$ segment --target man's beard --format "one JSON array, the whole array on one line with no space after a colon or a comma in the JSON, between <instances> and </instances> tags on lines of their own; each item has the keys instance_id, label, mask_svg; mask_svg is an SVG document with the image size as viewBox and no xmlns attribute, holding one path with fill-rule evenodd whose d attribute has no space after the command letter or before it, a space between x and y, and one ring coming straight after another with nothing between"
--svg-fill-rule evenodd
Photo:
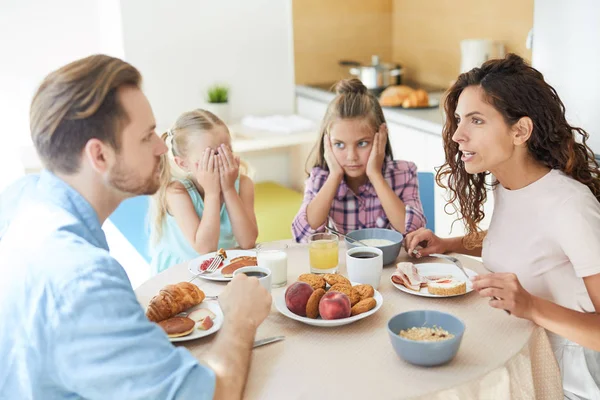
<instances>
[{"instance_id":1,"label":"man's beard","mask_svg":"<svg viewBox=\"0 0 600 400\"><path fill-rule=\"evenodd\" d=\"M118 162L110 172L108 179L110 184L117 189L123 192L134 195L151 195L157 192L160 186L160 178L157 173L160 163L158 161L150 176L146 178L141 177L137 171L127 168L123 162Z\"/></svg>"}]
</instances>

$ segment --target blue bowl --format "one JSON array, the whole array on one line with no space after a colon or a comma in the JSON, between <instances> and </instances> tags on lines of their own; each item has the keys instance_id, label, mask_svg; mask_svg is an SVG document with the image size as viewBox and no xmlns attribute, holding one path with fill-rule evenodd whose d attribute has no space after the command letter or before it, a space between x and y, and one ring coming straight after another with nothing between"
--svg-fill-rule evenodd
<instances>
[{"instance_id":1,"label":"blue bowl","mask_svg":"<svg viewBox=\"0 0 600 400\"><path fill-rule=\"evenodd\" d=\"M389 336L393 347L398 356L409 363L420 366L430 367L444 364L452 360L457 353L461 343L465 329L465 324L459 319L451 314L430 310L416 310L398 314L390 319L387 327ZM404 338L399 335L400 331L415 327L435 327L441 328L454 335L454 338L436 342L416 341Z\"/></svg>"},{"instance_id":2,"label":"blue bowl","mask_svg":"<svg viewBox=\"0 0 600 400\"><path fill-rule=\"evenodd\" d=\"M401 233L393 230L377 228L367 228L369 229L364 229L352 231L345 235L355 240L371 239L386 239L395 243L385 246L373 246L380 249L383 253L383 265L388 265L394 263L401 249L401 245L404 237ZM363 246L355 242L345 239L347 248L361 247Z\"/></svg>"}]
</instances>

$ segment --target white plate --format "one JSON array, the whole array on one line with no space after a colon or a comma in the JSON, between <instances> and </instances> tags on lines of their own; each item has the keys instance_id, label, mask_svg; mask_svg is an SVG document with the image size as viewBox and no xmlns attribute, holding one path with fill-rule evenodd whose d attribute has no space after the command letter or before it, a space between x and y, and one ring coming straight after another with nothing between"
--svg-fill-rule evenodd
<instances>
[{"instance_id":1,"label":"white plate","mask_svg":"<svg viewBox=\"0 0 600 400\"><path fill-rule=\"evenodd\" d=\"M290 311L287 307L285 300L285 291L282 291L279 295L274 298L275 306L280 313L287 317L304 323L309 325L321 327L335 327L349 324L365 318L373 314L379 310L383 303L383 296L375 289L374 297L376 304L375 308L367 312L346 318L333 320L324 320L320 318L314 319L297 315ZM357 285L357 283L352 282L353 286Z\"/></svg>"},{"instance_id":2,"label":"white plate","mask_svg":"<svg viewBox=\"0 0 600 400\"><path fill-rule=\"evenodd\" d=\"M193 332L186 336L171 338L168 339L172 342L180 342L192 340L208 336L218 331L221 327L223 323L224 316L220 307L217 301L208 300L203 302L196 306L191 308L184 313L179 314L178 316L185 316L193 311L204 308L210 310L216 315L213 326L209 330L204 330L198 329L199 324L197 322Z\"/></svg>"},{"instance_id":3,"label":"white plate","mask_svg":"<svg viewBox=\"0 0 600 400\"><path fill-rule=\"evenodd\" d=\"M224 262L223 266L216 271L212 273L208 274L202 274L197 277L208 280L226 282L231 281L232 278L225 277L221 274L221 270L230 263L230 260L241 256L249 256L256 257L256 251L252 250L226 250L227 258ZM212 252L199 257L192 260L188 263L188 270L194 275L200 273L200 266L202 262L208 259L215 257L216 252Z\"/></svg>"},{"instance_id":4,"label":"white plate","mask_svg":"<svg viewBox=\"0 0 600 400\"><path fill-rule=\"evenodd\" d=\"M415 264L416 267L420 275L426 276L437 275L452 275L452 278L462 281L466 281L466 293L453 295L446 295L446 296L430 294L428 291L427 287L422 287L419 292L411 290L402 285L397 284L390 279L392 283L397 289L410 294L425 297L433 297L437 298L442 297L451 297L460 296L473 291L472 282L466 278L459 268L452 264L434 263L429 263L425 264ZM474 276L478 275L475 271L465 268L465 272L470 276Z\"/></svg>"}]
</instances>

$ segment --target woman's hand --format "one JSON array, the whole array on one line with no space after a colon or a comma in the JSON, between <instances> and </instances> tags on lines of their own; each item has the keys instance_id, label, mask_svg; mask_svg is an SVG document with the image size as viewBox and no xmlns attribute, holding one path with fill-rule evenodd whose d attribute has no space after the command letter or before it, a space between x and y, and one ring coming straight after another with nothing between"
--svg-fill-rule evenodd
<instances>
[{"instance_id":1,"label":"woman's hand","mask_svg":"<svg viewBox=\"0 0 600 400\"><path fill-rule=\"evenodd\" d=\"M522 287L516 275L512 273L491 273L493 274L480 275L472 277L473 287L482 297L491 297L490 305L495 308L503 309L518 317L532 320L533 309L534 305L534 297Z\"/></svg>"},{"instance_id":2,"label":"woman's hand","mask_svg":"<svg viewBox=\"0 0 600 400\"><path fill-rule=\"evenodd\" d=\"M445 242L430 230L425 228L419 228L418 230L408 233L405 238L404 242L405 248L409 256L419 258L427 256L434 253L445 253L447 250Z\"/></svg>"},{"instance_id":3,"label":"woman's hand","mask_svg":"<svg viewBox=\"0 0 600 400\"><path fill-rule=\"evenodd\" d=\"M380 126L379 131L375 133L374 140L370 155L368 160L366 169L366 173L370 180L374 178L374 177L382 174L382 169L383 163L385 159L385 150L388 138L388 133L387 126L385 123Z\"/></svg>"},{"instance_id":4,"label":"woman's hand","mask_svg":"<svg viewBox=\"0 0 600 400\"><path fill-rule=\"evenodd\" d=\"M207 148L204 152L202 160L196 163L194 174L198 183L203 189L206 194L219 194L221 190L220 177L218 161L218 157L216 153L213 149Z\"/></svg>"}]
</instances>

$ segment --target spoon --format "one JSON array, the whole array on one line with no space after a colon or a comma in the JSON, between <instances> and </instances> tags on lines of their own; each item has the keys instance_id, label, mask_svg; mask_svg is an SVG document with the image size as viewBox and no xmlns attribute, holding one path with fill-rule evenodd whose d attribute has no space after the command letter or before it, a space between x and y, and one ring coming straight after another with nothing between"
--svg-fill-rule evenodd
<instances>
[{"instance_id":1,"label":"spoon","mask_svg":"<svg viewBox=\"0 0 600 400\"><path fill-rule=\"evenodd\" d=\"M365 247L372 247L356 239L350 237L346 235L341 233L334 229L329 227L327 227L325 228L333 233L343 237L349 240L349 241L357 243Z\"/></svg>"}]
</instances>

